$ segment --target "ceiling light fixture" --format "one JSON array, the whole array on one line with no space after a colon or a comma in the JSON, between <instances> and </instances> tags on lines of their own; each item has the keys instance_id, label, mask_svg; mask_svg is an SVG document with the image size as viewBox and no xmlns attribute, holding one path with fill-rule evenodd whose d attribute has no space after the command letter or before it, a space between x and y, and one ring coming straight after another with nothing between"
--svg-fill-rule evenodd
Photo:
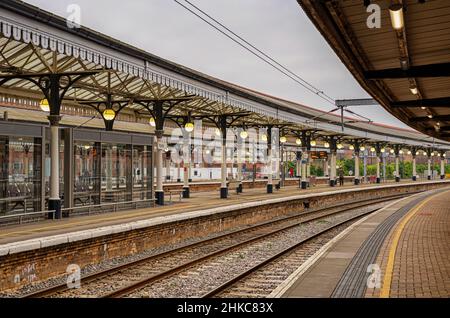
<instances>
[{"instance_id":1,"label":"ceiling light fixture","mask_svg":"<svg viewBox=\"0 0 450 318\"><path fill-rule=\"evenodd\" d=\"M398 30L399 30L403 29L404 25L403 9L403 5L401 4L394 4L389 7L389 11L392 25L393 29Z\"/></svg>"},{"instance_id":2,"label":"ceiling light fixture","mask_svg":"<svg viewBox=\"0 0 450 318\"><path fill-rule=\"evenodd\" d=\"M115 119L116 114L114 110L112 109L105 109L103 112L103 118L107 121L111 121Z\"/></svg>"},{"instance_id":3,"label":"ceiling light fixture","mask_svg":"<svg viewBox=\"0 0 450 318\"><path fill-rule=\"evenodd\" d=\"M417 95L418 93L418 89L416 85L412 84L409 88L411 92L413 95Z\"/></svg>"},{"instance_id":4,"label":"ceiling light fixture","mask_svg":"<svg viewBox=\"0 0 450 318\"><path fill-rule=\"evenodd\" d=\"M46 111L44 112L49 112L50 110L50 108L49 103L47 99L42 99L40 102L40 106L41 110Z\"/></svg>"},{"instance_id":5,"label":"ceiling light fixture","mask_svg":"<svg viewBox=\"0 0 450 318\"><path fill-rule=\"evenodd\" d=\"M193 131L194 129L194 124L192 122L188 122L187 124L186 122L184 129L185 127L186 132L190 132L189 133Z\"/></svg>"}]
</instances>

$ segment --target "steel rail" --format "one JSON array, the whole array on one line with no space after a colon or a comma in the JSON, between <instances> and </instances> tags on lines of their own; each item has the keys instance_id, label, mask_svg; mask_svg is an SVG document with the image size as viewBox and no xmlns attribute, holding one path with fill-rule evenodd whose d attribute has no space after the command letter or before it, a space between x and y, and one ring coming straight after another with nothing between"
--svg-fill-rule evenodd
<instances>
[{"instance_id":1,"label":"steel rail","mask_svg":"<svg viewBox=\"0 0 450 318\"><path fill-rule=\"evenodd\" d=\"M216 241L238 234L254 231L260 228L271 226L311 214L319 213L330 209L343 208L325 216L343 212L349 209L365 206L384 201L387 199L393 199L417 193L423 191L415 191L406 193L391 195L373 199L364 199L349 203L344 202L336 205L315 209L308 209L304 211L274 220L259 223L248 227L235 230L189 244L174 248L137 260L132 261L101 271L93 273L81 278L81 284L86 284L117 273L133 266L138 266L144 263L158 259L190 248L194 248L202 245ZM66 283L62 283L57 285L34 292L22 296L22 298L36 298L49 296L64 292L69 290ZM299 226L297 224L290 226ZM285 230L283 227L280 231Z\"/></svg>"},{"instance_id":2,"label":"steel rail","mask_svg":"<svg viewBox=\"0 0 450 318\"><path fill-rule=\"evenodd\" d=\"M325 229L311 235L297 243L281 251L270 257L241 273L235 276L224 283L205 294L200 297L203 298L210 298L216 296L230 287L244 278L250 275L262 267L272 262L277 260L281 257L310 241L315 238L319 237L329 231L349 222L353 221L366 215L373 213L377 211L382 208L378 208L365 212L338 223L330 226Z\"/></svg>"},{"instance_id":3,"label":"steel rail","mask_svg":"<svg viewBox=\"0 0 450 318\"><path fill-rule=\"evenodd\" d=\"M373 200L373 202L355 207L341 209L328 214L309 218L309 219L297 222L256 236L223 248L199 257L195 259L187 261L184 263L167 270L148 277L107 294L102 295L101 298L119 298L125 296L150 284L170 276L185 269L192 267L198 264L225 253L229 252L238 248L252 243L295 227L327 217L337 214L345 212L352 209L358 208L378 202L381 200ZM380 208L378 208L370 211L359 216L374 212ZM385 198L382 202L386 201Z\"/></svg>"}]
</instances>

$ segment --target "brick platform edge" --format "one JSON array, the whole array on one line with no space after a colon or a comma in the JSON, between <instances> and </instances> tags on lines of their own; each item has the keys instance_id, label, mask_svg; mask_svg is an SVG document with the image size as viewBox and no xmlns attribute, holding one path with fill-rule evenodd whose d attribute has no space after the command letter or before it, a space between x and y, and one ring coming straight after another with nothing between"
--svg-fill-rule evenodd
<instances>
[{"instance_id":1,"label":"brick platform edge","mask_svg":"<svg viewBox=\"0 0 450 318\"><path fill-rule=\"evenodd\" d=\"M311 208L326 206L331 206L337 202L349 201L439 188L450 184L447 180L443 181L396 185L377 186L347 190L340 190L328 192L264 200L192 212L187 212L117 225L51 236L14 243L0 245L0 290L14 289L35 282L64 275L69 264L77 264L82 268L87 265L94 264L110 259L134 254L153 248L178 243L186 239L199 238L240 226L266 221L285 214L304 210L304 203L308 202Z\"/></svg>"}]
</instances>

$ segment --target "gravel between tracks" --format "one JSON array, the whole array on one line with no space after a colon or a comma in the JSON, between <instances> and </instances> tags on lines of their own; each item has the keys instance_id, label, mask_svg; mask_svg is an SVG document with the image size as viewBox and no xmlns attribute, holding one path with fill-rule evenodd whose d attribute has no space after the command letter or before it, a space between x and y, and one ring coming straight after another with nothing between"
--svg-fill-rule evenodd
<instances>
[{"instance_id":1,"label":"gravel between tracks","mask_svg":"<svg viewBox=\"0 0 450 318\"><path fill-rule=\"evenodd\" d=\"M233 277L267 258L309 236L334 224L348 219L375 207L371 206L357 209L331 216L325 218L317 221L313 221L282 232L273 236L269 239L265 239L238 249L232 252L218 256L199 265L183 271L161 280L132 293L127 297L148 297L152 298L165 297L199 297L209 291L213 287L218 286ZM291 269L293 270L284 269L286 277L296 268ZM268 293L274 289L267 288ZM376 205L382 207L383 203Z\"/></svg>"},{"instance_id":2,"label":"gravel between tracks","mask_svg":"<svg viewBox=\"0 0 450 318\"><path fill-rule=\"evenodd\" d=\"M161 263L151 262L121 272L98 281L87 283L79 289L69 290L53 297L97 297L101 294L109 292L140 279L144 276L161 271ZM230 258L231 265L225 268L219 266L218 270L212 269L217 275L206 275L192 272L192 276L201 275L205 280L206 284L221 281L236 270L236 263L243 268L250 265L254 254L257 260L265 254L284 246L269 242L267 247L262 242L252 249L245 249ZM177 244L156 248L134 255L105 261L99 264L86 266L82 270L82 277L97 272L112 268L125 263L138 260L178 247L186 246L207 238L212 238L233 231L229 230L206 237L186 240ZM191 285L189 275L178 282L174 275L168 286L161 287L164 281L153 283L151 290L143 289L144 293L141 292L132 296L143 297L189 297L198 296L199 293L189 292L198 287L202 287L202 284L194 280L195 284ZM0 297L17 297L65 282L67 278L63 275L49 280L29 285L12 292L6 292L0 293ZM175 263L187 259L191 259L207 253L216 250L218 245L232 242L231 238L223 238L209 245L204 245L184 251L180 256L174 258ZM287 239L284 243L292 242L310 234L314 227L309 224L291 230L287 235ZM314 223L316 227L320 225L327 227L332 222L337 222L332 218L342 218L347 212L331 217L325 221L321 220ZM161 262L167 262L170 266L174 266L174 262L163 258ZM360 212L370 207L364 207L350 211L354 214L356 210ZM331 212L328 210L315 215L322 215ZM180 293L174 293L170 291L174 289ZM245 225L239 228L246 228Z\"/></svg>"}]
</instances>

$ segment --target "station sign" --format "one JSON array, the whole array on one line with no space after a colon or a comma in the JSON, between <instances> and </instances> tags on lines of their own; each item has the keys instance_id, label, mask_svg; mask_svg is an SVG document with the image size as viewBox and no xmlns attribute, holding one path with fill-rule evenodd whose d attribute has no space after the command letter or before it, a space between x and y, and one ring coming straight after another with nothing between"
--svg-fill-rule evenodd
<instances>
[{"instance_id":1,"label":"station sign","mask_svg":"<svg viewBox=\"0 0 450 318\"><path fill-rule=\"evenodd\" d=\"M309 154L311 159L328 159L328 153L325 151L311 151Z\"/></svg>"}]
</instances>

